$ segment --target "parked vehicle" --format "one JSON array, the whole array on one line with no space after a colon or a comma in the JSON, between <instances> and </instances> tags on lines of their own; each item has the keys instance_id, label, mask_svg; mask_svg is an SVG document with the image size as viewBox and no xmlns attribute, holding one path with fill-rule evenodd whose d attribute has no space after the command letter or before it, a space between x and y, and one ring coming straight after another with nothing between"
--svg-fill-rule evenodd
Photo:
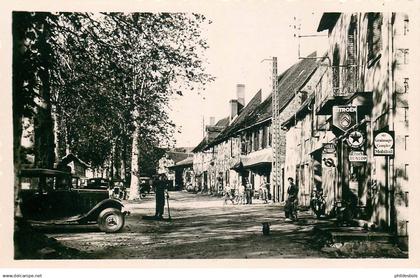
<instances>
[{"instance_id":1,"label":"parked vehicle","mask_svg":"<svg viewBox=\"0 0 420 278\"><path fill-rule=\"evenodd\" d=\"M90 178L89 180L88 178L85 188L94 189L101 189L108 190L110 187L110 181L104 178Z\"/></svg>"},{"instance_id":2,"label":"parked vehicle","mask_svg":"<svg viewBox=\"0 0 420 278\"><path fill-rule=\"evenodd\" d=\"M326 206L326 202L323 195L323 190L321 189L319 190L313 190L310 203L310 206L313 211L317 217L318 218L319 218L323 215L325 215Z\"/></svg>"},{"instance_id":3,"label":"parked vehicle","mask_svg":"<svg viewBox=\"0 0 420 278\"><path fill-rule=\"evenodd\" d=\"M110 183L110 197L113 198L123 200L127 199L127 195L126 186L123 180L112 180Z\"/></svg>"},{"instance_id":4,"label":"parked vehicle","mask_svg":"<svg viewBox=\"0 0 420 278\"><path fill-rule=\"evenodd\" d=\"M72 185L72 177L70 173L51 169L22 169L19 174L19 181L21 185L20 198L20 207L23 218L32 223L51 225L66 224L97 224L100 230L109 233L120 231L124 225L125 217L128 212L124 211L124 205L118 200L109 198L108 191L104 184L100 186L89 184L83 188L74 188Z\"/></svg>"},{"instance_id":5,"label":"parked vehicle","mask_svg":"<svg viewBox=\"0 0 420 278\"><path fill-rule=\"evenodd\" d=\"M141 177L140 180L140 197L142 198L146 197L146 194L149 194L151 190L152 186L151 187L152 180L148 177Z\"/></svg>"},{"instance_id":6,"label":"parked vehicle","mask_svg":"<svg viewBox=\"0 0 420 278\"><path fill-rule=\"evenodd\" d=\"M353 221L355 214L355 209L349 201L345 200L343 200L335 202L334 209L334 214L336 218L336 222L337 226L349 226L353 225Z\"/></svg>"}]
</instances>

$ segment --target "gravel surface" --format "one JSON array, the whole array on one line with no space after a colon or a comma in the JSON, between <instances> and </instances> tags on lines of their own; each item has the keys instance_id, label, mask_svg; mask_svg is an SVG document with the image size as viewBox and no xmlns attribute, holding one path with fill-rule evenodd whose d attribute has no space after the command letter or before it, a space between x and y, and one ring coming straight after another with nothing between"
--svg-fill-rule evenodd
<instances>
[{"instance_id":1,"label":"gravel surface","mask_svg":"<svg viewBox=\"0 0 420 278\"><path fill-rule=\"evenodd\" d=\"M143 216L154 216L154 196L150 195L139 201L126 203L126 208L132 212L126 219L125 227L120 233L106 234L91 226L58 228L46 230L47 236L52 237L65 246L79 250L90 259L164 259L173 258L177 259L264 258L306 258L335 257L334 252L324 252L319 248L312 247L309 243L313 234L313 229L315 225L327 224L326 220L318 220L307 211L299 211L299 221L291 223L285 221L282 207L277 204L263 204L257 200L251 205L224 205L223 198L183 192L170 192L170 212L173 219L160 221L143 219ZM266 236L262 234L262 222L270 222L270 235ZM166 206L164 218L168 217Z\"/></svg>"}]
</instances>

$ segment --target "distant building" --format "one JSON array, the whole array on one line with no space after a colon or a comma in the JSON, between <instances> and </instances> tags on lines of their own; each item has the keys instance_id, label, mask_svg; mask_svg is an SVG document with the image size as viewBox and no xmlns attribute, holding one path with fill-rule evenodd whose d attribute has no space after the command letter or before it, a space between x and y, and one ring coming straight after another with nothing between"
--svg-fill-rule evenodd
<instances>
[{"instance_id":1,"label":"distant building","mask_svg":"<svg viewBox=\"0 0 420 278\"><path fill-rule=\"evenodd\" d=\"M61 159L57 166L57 168L61 169L66 170L72 173L72 174L81 178L93 178L93 172L91 171L91 167L85 162L72 153L69 153Z\"/></svg>"},{"instance_id":2,"label":"distant building","mask_svg":"<svg viewBox=\"0 0 420 278\"><path fill-rule=\"evenodd\" d=\"M179 190L186 189L193 186L194 175L193 166L193 158L194 157L190 156L185 159L178 162L174 165L169 167L168 166L169 170L173 171L175 176L175 189Z\"/></svg>"},{"instance_id":3,"label":"distant building","mask_svg":"<svg viewBox=\"0 0 420 278\"><path fill-rule=\"evenodd\" d=\"M205 131L206 133L205 137L202 140L193 150L193 169L195 177L193 181L193 185L197 191L201 191L208 192L210 189L210 184L211 182L209 174L210 163L212 162L213 156L213 151L208 147L220 133L220 132L224 130L229 123L231 117L227 117L220 120L216 123L211 120Z\"/></svg>"},{"instance_id":4,"label":"distant building","mask_svg":"<svg viewBox=\"0 0 420 278\"><path fill-rule=\"evenodd\" d=\"M166 175L168 180L172 185L173 188L178 188L181 186L180 181L176 179L175 171L171 167L175 166L179 162L194 155L190 152L192 148L175 148L173 149L167 150L163 157L159 160L158 165L157 173Z\"/></svg>"}]
</instances>

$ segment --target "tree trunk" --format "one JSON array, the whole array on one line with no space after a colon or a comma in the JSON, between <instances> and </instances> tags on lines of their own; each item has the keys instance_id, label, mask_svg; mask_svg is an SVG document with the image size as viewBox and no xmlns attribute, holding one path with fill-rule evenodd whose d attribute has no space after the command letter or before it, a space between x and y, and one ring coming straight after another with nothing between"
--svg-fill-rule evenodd
<instances>
[{"instance_id":1,"label":"tree trunk","mask_svg":"<svg viewBox=\"0 0 420 278\"><path fill-rule=\"evenodd\" d=\"M113 161L113 167L114 175L116 179L122 179L121 174L121 159L122 153L121 148L122 150L121 144L121 140L119 137L115 142L114 152Z\"/></svg>"},{"instance_id":2,"label":"tree trunk","mask_svg":"<svg viewBox=\"0 0 420 278\"><path fill-rule=\"evenodd\" d=\"M121 149L121 162L120 164L121 168L120 172L121 178L125 181L127 180L126 173L127 161L126 163L127 157L127 147L126 143L127 141L124 137L121 142L122 142Z\"/></svg>"},{"instance_id":3,"label":"tree trunk","mask_svg":"<svg viewBox=\"0 0 420 278\"><path fill-rule=\"evenodd\" d=\"M13 128L13 146L14 172L15 176L14 183L14 213L15 217L22 217L19 208L19 198L20 186L18 176L18 174L21 168L22 151L21 144L21 138L23 130L22 125L22 119L24 106L23 95L23 86L24 82L22 73L23 67L23 56L26 49L24 45L25 38L24 34L26 27L22 25L23 21L20 13L13 12L13 19L12 23L13 29L13 63L12 67L13 75Z\"/></svg>"},{"instance_id":4,"label":"tree trunk","mask_svg":"<svg viewBox=\"0 0 420 278\"><path fill-rule=\"evenodd\" d=\"M49 72L51 55L51 50L47 42L48 36L48 26L44 22L44 27L39 37L40 44L39 48L41 59L39 74L39 78L42 84L39 93L41 98L40 103L37 108L37 113L35 117L35 163L36 167L47 168L52 168L54 165L55 152L54 141L54 127L51 109L51 97L50 76Z\"/></svg>"},{"instance_id":5,"label":"tree trunk","mask_svg":"<svg viewBox=\"0 0 420 278\"><path fill-rule=\"evenodd\" d=\"M52 108L52 116L54 124L54 140L56 161L59 162L67 153L66 130L65 126L64 119L60 105L53 105Z\"/></svg>"},{"instance_id":6,"label":"tree trunk","mask_svg":"<svg viewBox=\"0 0 420 278\"><path fill-rule=\"evenodd\" d=\"M135 125L135 129L132 138L131 159L131 172L130 193L129 200L135 200L140 198L139 189L140 180L139 165L138 161L139 161L139 123L138 124L136 120L134 124Z\"/></svg>"}]
</instances>

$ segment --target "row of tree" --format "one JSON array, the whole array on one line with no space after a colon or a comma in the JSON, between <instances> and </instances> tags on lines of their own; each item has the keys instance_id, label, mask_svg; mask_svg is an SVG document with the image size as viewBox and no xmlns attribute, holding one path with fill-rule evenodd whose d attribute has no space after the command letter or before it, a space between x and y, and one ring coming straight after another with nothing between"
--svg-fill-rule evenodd
<instances>
[{"instance_id":1,"label":"row of tree","mask_svg":"<svg viewBox=\"0 0 420 278\"><path fill-rule=\"evenodd\" d=\"M213 79L205 70L204 53L208 46L202 32L204 25L210 23L204 16L196 14L169 13L45 13L13 12L13 102L14 158L15 172L19 171L29 155L34 156L34 167L52 168L58 159L71 152L87 162L95 169L108 168L112 177L131 179L131 198L137 198L139 178L142 162L156 160L157 146L173 144L174 125L167 114L169 99L174 94L182 95L187 91L203 91L206 83ZM30 147L22 146L22 136L33 138L33 143Z\"/></svg>"}]
</instances>

